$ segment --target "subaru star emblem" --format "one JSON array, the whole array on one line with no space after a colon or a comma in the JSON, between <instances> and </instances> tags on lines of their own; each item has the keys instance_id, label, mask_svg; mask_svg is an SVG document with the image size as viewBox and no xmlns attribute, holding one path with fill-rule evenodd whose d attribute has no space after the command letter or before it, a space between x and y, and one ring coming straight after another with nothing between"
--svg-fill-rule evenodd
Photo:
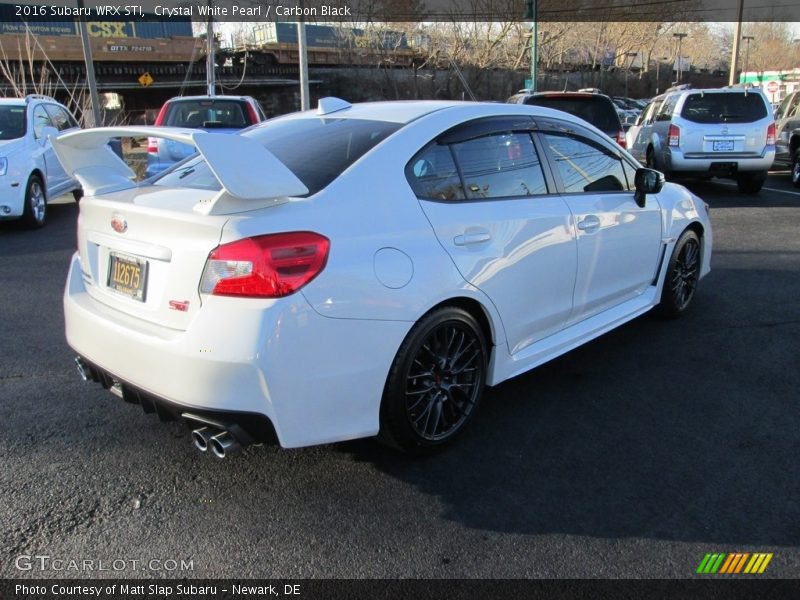
<instances>
[{"instance_id":1,"label":"subaru star emblem","mask_svg":"<svg viewBox=\"0 0 800 600\"><path fill-rule=\"evenodd\" d=\"M111 221L111 225L112 229L118 233L124 233L127 229L128 225L126 220L122 216L118 214L113 214Z\"/></svg>"}]
</instances>

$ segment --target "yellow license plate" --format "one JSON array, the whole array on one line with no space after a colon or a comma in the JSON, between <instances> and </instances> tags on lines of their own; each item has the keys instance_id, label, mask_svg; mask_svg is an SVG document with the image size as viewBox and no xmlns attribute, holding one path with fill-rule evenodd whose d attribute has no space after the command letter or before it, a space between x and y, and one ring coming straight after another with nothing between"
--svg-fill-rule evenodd
<instances>
[{"instance_id":1,"label":"yellow license plate","mask_svg":"<svg viewBox=\"0 0 800 600\"><path fill-rule=\"evenodd\" d=\"M123 256L112 252L109 256L109 266L108 287L116 292L141 302L145 301L147 270L147 261L127 256Z\"/></svg>"}]
</instances>

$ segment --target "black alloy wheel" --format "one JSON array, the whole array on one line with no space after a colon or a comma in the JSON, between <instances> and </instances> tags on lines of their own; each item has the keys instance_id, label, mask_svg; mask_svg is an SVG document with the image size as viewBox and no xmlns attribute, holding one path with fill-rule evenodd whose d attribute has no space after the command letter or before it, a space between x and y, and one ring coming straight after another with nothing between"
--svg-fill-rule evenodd
<instances>
[{"instance_id":1,"label":"black alloy wheel","mask_svg":"<svg viewBox=\"0 0 800 600\"><path fill-rule=\"evenodd\" d=\"M480 326L469 313L459 308L445 307L429 314L414 326L398 352L387 381L381 408L381 439L406 452L413 454L429 453L445 445L461 433L473 415L482 395L487 369L487 355L486 342Z\"/></svg>"}]
</instances>

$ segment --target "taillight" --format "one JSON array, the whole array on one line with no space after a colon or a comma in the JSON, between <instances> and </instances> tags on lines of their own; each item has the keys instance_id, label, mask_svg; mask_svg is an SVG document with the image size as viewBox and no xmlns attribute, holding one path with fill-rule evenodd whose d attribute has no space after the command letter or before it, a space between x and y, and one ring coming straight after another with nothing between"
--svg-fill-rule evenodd
<instances>
[{"instance_id":1,"label":"taillight","mask_svg":"<svg viewBox=\"0 0 800 600\"><path fill-rule=\"evenodd\" d=\"M154 126L163 126L169 102L166 102L161 108L154 123ZM152 137L148 138L147 152L150 154L158 154L158 138Z\"/></svg>"},{"instance_id":2,"label":"taillight","mask_svg":"<svg viewBox=\"0 0 800 600\"><path fill-rule=\"evenodd\" d=\"M162 126L165 119L168 106L170 102L166 102L162 107L159 112L155 121L154 126Z\"/></svg>"},{"instance_id":3,"label":"taillight","mask_svg":"<svg viewBox=\"0 0 800 600\"><path fill-rule=\"evenodd\" d=\"M210 293L214 295L270 298L276 298L291 295L314 279L324 268L327 262L330 244L326 237L312 232L289 232L247 238L219 246L210 253L203 274L200 286L201 293Z\"/></svg>"},{"instance_id":4,"label":"taillight","mask_svg":"<svg viewBox=\"0 0 800 600\"><path fill-rule=\"evenodd\" d=\"M246 103L248 116L251 124L257 124L260 120L253 105L249 102Z\"/></svg>"},{"instance_id":5,"label":"taillight","mask_svg":"<svg viewBox=\"0 0 800 600\"><path fill-rule=\"evenodd\" d=\"M774 122L768 126L767 130L766 141L766 145L774 145L776 140L776 126Z\"/></svg>"},{"instance_id":6,"label":"taillight","mask_svg":"<svg viewBox=\"0 0 800 600\"><path fill-rule=\"evenodd\" d=\"M626 139L625 132L624 130L620 130L617 135L617 142L622 148L626 148Z\"/></svg>"},{"instance_id":7,"label":"taillight","mask_svg":"<svg viewBox=\"0 0 800 600\"><path fill-rule=\"evenodd\" d=\"M674 124L670 124L668 131L668 146L673 147L678 147L680 144L680 128Z\"/></svg>"}]
</instances>

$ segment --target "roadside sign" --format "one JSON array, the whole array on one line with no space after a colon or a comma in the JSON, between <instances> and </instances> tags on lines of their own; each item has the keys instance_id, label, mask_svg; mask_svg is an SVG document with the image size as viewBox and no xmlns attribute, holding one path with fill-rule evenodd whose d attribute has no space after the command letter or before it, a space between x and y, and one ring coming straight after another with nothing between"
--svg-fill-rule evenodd
<instances>
[{"instance_id":1,"label":"roadside sign","mask_svg":"<svg viewBox=\"0 0 800 600\"><path fill-rule=\"evenodd\" d=\"M778 92L779 90L779 83L776 81L769 81L767 84L766 89L769 94L774 94Z\"/></svg>"},{"instance_id":2,"label":"roadside sign","mask_svg":"<svg viewBox=\"0 0 800 600\"><path fill-rule=\"evenodd\" d=\"M152 76L151 76L149 72L144 72L138 79L138 81L142 86L147 87L152 84L154 80Z\"/></svg>"}]
</instances>

